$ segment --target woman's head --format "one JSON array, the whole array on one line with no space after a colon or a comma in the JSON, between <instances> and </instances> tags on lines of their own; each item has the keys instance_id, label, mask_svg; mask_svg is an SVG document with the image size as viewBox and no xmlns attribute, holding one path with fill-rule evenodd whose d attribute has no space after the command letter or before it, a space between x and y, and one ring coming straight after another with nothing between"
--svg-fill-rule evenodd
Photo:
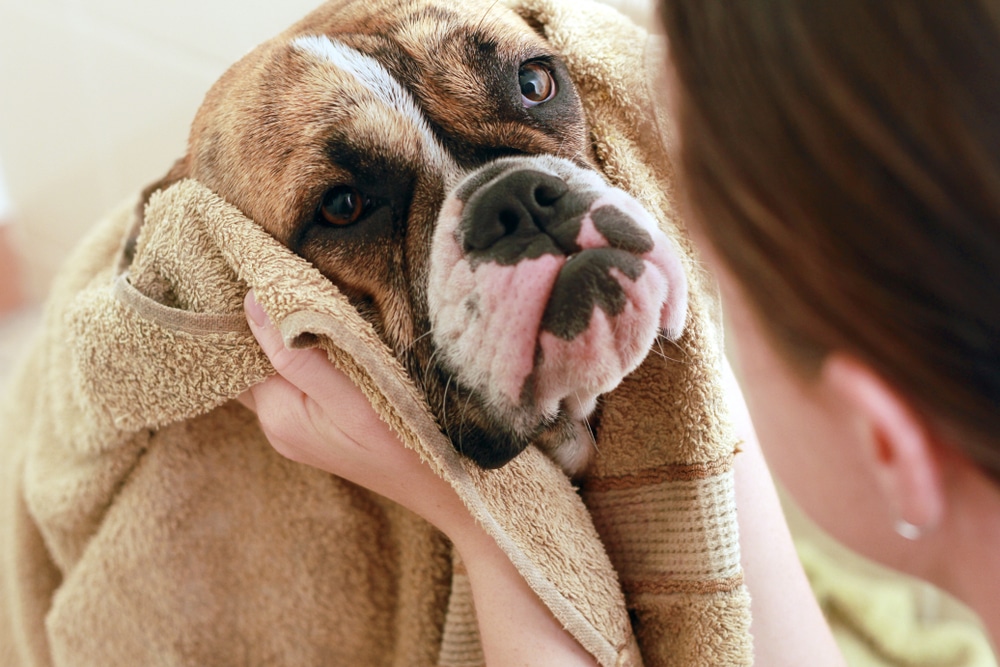
<instances>
[{"instance_id":1,"label":"woman's head","mask_svg":"<svg viewBox=\"0 0 1000 667\"><path fill-rule=\"evenodd\" d=\"M1000 480L1000 85L1000 2L941 3L906 0L770 0L759 2L664 0L662 11L677 79L676 104L681 140L681 170L699 228L738 283L783 357L806 376L818 370L831 351L845 352L860 360L962 442L968 456Z\"/></svg>"}]
</instances>

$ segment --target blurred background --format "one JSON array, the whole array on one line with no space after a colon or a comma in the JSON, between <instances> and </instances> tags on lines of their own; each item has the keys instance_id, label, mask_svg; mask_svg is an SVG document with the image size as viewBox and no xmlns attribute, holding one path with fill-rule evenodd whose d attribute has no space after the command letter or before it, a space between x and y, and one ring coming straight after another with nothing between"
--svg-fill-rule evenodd
<instances>
[{"instance_id":1,"label":"blurred background","mask_svg":"<svg viewBox=\"0 0 1000 667\"><path fill-rule=\"evenodd\" d=\"M99 217L125 198L162 175L184 153L188 126L209 85L231 64L251 48L285 28L317 5L317 0L286 0L282 2L245 4L229 1L179 0L160 2L117 0L0 0L0 160L3 164L8 205L6 236L22 258L22 284L25 297L35 302L43 296L54 272L69 250Z\"/></svg>"},{"instance_id":2,"label":"blurred background","mask_svg":"<svg viewBox=\"0 0 1000 667\"><path fill-rule=\"evenodd\" d=\"M0 0L0 383L9 372L37 326L42 302L55 272L76 243L101 216L163 174L184 153L188 126L209 86L233 62L250 49L297 20L318 4L318 0L246 4L228 0ZM885 571L849 553L813 527L789 503L788 512L803 563L852 666L996 667L988 644L966 612L932 588ZM651 11L648 0L605 0L648 25Z\"/></svg>"},{"instance_id":3,"label":"blurred background","mask_svg":"<svg viewBox=\"0 0 1000 667\"><path fill-rule=\"evenodd\" d=\"M12 221L6 233L22 258L24 296L35 302L43 296L55 270L82 235L102 214L162 175L184 152L188 126L209 86L244 53L307 14L321 0L296 0L248 5L230 0L174 0L168 3L139 0L0 0L0 163L6 166L0 189L11 204L0 209L0 218ZM644 22L649 6L646 0L608 0ZM3 254L0 264L8 274L9 259Z\"/></svg>"}]
</instances>

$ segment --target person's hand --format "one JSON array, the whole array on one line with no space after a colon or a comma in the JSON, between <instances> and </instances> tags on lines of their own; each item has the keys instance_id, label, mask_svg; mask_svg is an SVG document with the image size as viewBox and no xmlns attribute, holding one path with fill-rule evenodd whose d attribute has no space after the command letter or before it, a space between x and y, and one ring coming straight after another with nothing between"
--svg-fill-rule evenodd
<instances>
[{"instance_id":1,"label":"person's hand","mask_svg":"<svg viewBox=\"0 0 1000 667\"><path fill-rule=\"evenodd\" d=\"M493 540L475 521L452 487L439 477L382 422L362 392L317 349L287 350L280 334L257 303L251 291L244 301L250 328L278 373L241 395L240 402L256 412L264 433L276 451L289 459L333 473L395 501L429 521L450 538L466 563L484 654L488 664L533 666L594 665L595 661L556 620Z\"/></svg>"},{"instance_id":2,"label":"person's hand","mask_svg":"<svg viewBox=\"0 0 1000 667\"><path fill-rule=\"evenodd\" d=\"M469 527L471 517L452 487L422 462L416 452L406 447L379 417L361 390L318 349L287 349L281 335L249 292L245 300L245 308L251 329L277 373L241 396L239 401L257 413L263 432L277 452L289 459L327 471L389 498L420 515L454 539Z\"/></svg>"}]
</instances>

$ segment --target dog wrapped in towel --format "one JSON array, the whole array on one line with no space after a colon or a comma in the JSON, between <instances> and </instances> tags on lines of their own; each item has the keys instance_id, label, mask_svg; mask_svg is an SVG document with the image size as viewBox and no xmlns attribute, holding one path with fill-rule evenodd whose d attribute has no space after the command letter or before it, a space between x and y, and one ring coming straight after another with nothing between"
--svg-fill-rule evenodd
<instances>
[{"instance_id":1,"label":"dog wrapped in towel","mask_svg":"<svg viewBox=\"0 0 1000 667\"><path fill-rule=\"evenodd\" d=\"M342 479L283 459L265 441L254 415L233 399L274 372L244 323L243 297L250 288L292 346L318 346L364 390L380 416L452 486L557 618L602 665L750 665L749 605L740 570L732 475L736 441L722 396L721 333L711 286L697 268L670 203L671 175L660 122L648 85L665 59L662 45L612 10L577 0L510 0L506 3L332 1L234 66L209 93L192 129L189 152L164 179L95 228L55 281L43 330L4 400L0 436L0 665L482 665L467 578L444 537L415 515ZM499 322L510 327L509 341L489 339ZM646 353L660 328L672 339ZM502 303L505 288L520 299L520 309ZM479 330L479 347L462 336Z\"/></svg>"}]
</instances>

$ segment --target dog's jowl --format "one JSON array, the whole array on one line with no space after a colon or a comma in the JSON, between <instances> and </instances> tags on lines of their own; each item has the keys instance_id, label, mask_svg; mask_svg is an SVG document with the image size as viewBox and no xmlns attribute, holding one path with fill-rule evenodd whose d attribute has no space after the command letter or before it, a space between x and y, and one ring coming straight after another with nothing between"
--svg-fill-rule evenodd
<instances>
[{"instance_id":1,"label":"dog's jowl","mask_svg":"<svg viewBox=\"0 0 1000 667\"><path fill-rule=\"evenodd\" d=\"M657 335L680 336L686 312L686 283L677 255L653 218L628 194L607 184L597 171L580 102L558 53L520 17L494 3L413 3L412 11L394 11L390 21L375 3L357 0L327 5L241 60L211 89L193 125L188 153L153 190L184 177L196 178L243 211L283 243L313 263L343 291L405 365L458 450L486 468L501 466L533 442L545 448L571 475L582 471L590 457L591 439L587 423L599 395L615 387L646 356Z\"/></svg>"}]
</instances>

